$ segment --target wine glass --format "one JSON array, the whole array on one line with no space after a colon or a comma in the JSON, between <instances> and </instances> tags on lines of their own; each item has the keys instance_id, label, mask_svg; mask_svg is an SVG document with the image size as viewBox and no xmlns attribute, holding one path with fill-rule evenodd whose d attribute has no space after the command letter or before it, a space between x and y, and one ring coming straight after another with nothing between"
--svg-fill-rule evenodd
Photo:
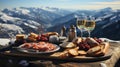
<instances>
[{"instance_id":1,"label":"wine glass","mask_svg":"<svg viewBox=\"0 0 120 67\"><path fill-rule=\"evenodd\" d=\"M93 20L87 20L85 24L85 28L88 32L90 38L91 31L94 30L95 26L95 21Z\"/></svg>"},{"instance_id":2,"label":"wine glass","mask_svg":"<svg viewBox=\"0 0 120 67\"><path fill-rule=\"evenodd\" d=\"M81 33L81 38L83 34L83 32L82 30L84 29L86 21L85 19L77 19L77 23L76 24Z\"/></svg>"}]
</instances>

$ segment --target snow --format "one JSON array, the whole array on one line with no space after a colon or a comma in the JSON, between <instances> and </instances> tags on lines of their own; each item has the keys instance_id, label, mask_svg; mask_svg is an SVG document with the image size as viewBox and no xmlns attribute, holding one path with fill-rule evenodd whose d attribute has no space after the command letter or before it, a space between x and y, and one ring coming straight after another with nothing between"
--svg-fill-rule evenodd
<instances>
[{"instance_id":1,"label":"snow","mask_svg":"<svg viewBox=\"0 0 120 67\"><path fill-rule=\"evenodd\" d=\"M2 25L3 29L1 30L8 31L17 31L24 32L22 28L13 24L2 24L0 22L0 25Z\"/></svg>"},{"instance_id":2,"label":"snow","mask_svg":"<svg viewBox=\"0 0 120 67\"><path fill-rule=\"evenodd\" d=\"M0 38L0 49L1 49L6 46L8 46L8 44L10 41L10 39Z\"/></svg>"},{"instance_id":3,"label":"snow","mask_svg":"<svg viewBox=\"0 0 120 67\"><path fill-rule=\"evenodd\" d=\"M29 24L28 23L24 23L24 25L25 25L32 28L37 29L37 27Z\"/></svg>"},{"instance_id":4,"label":"snow","mask_svg":"<svg viewBox=\"0 0 120 67\"><path fill-rule=\"evenodd\" d=\"M13 17L9 16L4 13L2 13L1 15L0 13L1 16L0 17L3 21L7 22L9 19L11 21L20 20L20 18Z\"/></svg>"},{"instance_id":5,"label":"snow","mask_svg":"<svg viewBox=\"0 0 120 67\"><path fill-rule=\"evenodd\" d=\"M100 18L98 18L94 21L99 22L97 21L102 21L102 19Z\"/></svg>"},{"instance_id":6,"label":"snow","mask_svg":"<svg viewBox=\"0 0 120 67\"><path fill-rule=\"evenodd\" d=\"M17 25L18 26L24 23L26 23L24 24L32 28L37 28L35 27L41 25L39 23L32 20L22 19L15 17L8 16L7 14L0 12L0 19L4 21L5 22L11 21L10 22L14 25ZM11 28L9 29L13 28L9 26L12 26L10 25L7 26ZM17 28L15 26L13 27ZM19 10L20 10L20 9L19 8ZM25 20L25 21L24 22L24 20ZM10 23L8 23L8 24L9 24Z\"/></svg>"},{"instance_id":7,"label":"snow","mask_svg":"<svg viewBox=\"0 0 120 67\"><path fill-rule=\"evenodd\" d=\"M28 20L28 24L35 25L35 26L39 26L40 24L32 20Z\"/></svg>"},{"instance_id":8,"label":"snow","mask_svg":"<svg viewBox=\"0 0 120 67\"><path fill-rule=\"evenodd\" d=\"M112 20L116 18L118 16L113 16L113 17L109 19Z\"/></svg>"},{"instance_id":9,"label":"snow","mask_svg":"<svg viewBox=\"0 0 120 67\"><path fill-rule=\"evenodd\" d=\"M103 18L107 18L113 15L114 14L108 14L104 16L103 17Z\"/></svg>"}]
</instances>

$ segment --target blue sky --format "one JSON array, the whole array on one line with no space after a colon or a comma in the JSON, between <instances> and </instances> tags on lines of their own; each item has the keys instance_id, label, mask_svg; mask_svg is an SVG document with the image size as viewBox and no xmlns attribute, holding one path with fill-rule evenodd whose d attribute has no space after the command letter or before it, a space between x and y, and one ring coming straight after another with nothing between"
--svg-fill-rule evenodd
<instances>
[{"instance_id":1,"label":"blue sky","mask_svg":"<svg viewBox=\"0 0 120 67\"><path fill-rule=\"evenodd\" d=\"M0 0L0 9L8 8L23 7L35 7L48 6L53 7L64 8L67 9L65 8L70 9L99 9L107 7L112 7L114 9L120 9L120 0Z\"/></svg>"}]
</instances>

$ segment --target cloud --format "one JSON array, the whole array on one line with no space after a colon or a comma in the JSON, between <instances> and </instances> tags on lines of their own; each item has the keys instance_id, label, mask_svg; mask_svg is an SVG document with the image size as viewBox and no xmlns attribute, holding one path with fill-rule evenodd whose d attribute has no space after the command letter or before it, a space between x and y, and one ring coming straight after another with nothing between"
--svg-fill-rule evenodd
<instances>
[{"instance_id":1,"label":"cloud","mask_svg":"<svg viewBox=\"0 0 120 67\"><path fill-rule=\"evenodd\" d=\"M114 1L116 0L109 2L90 2L87 4L83 4L71 5L70 9L71 8L78 9L100 9L108 7L111 7L113 9L120 9L120 1ZM69 7L64 7L67 8Z\"/></svg>"},{"instance_id":2,"label":"cloud","mask_svg":"<svg viewBox=\"0 0 120 67\"><path fill-rule=\"evenodd\" d=\"M90 10L94 9L97 10L95 9L100 9L108 7L111 7L113 9L120 9L120 6L118 5L105 4L89 4L85 5L71 5L71 7L67 6L64 6L64 8L68 8L77 9L86 9L84 10L88 9L92 9Z\"/></svg>"},{"instance_id":3,"label":"cloud","mask_svg":"<svg viewBox=\"0 0 120 67\"><path fill-rule=\"evenodd\" d=\"M93 2L93 4L102 5L120 5L120 1L116 0L118 1L108 2Z\"/></svg>"}]
</instances>

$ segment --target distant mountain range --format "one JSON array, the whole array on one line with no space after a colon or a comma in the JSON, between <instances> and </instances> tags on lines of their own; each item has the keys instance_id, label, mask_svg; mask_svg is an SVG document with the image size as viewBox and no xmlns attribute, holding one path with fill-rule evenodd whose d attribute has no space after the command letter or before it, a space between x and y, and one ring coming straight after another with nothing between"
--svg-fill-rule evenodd
<instances>
[{"instance_id":1,"label":"distant mountain range","mask_svg":"<svg viewBox=\"0 0 120 67\"><path fill-rule=\"evenodd\" d=\"M72 24L76 25L76 17L83 17L89 19L95 19L96 23L96 27L92 33L92 37L104 37L116 40L120 40L120 36L119 38L120 32L120 10L112 10L110 7L98 10L79 10L73 11L65 9L54 8L48 7L44 7L36 8L32 7L28 8L29 7L21 7L17 8L7 9L7 8L0 11L0 32L1 30L0 34L1 35L0 37L8 37L10 36L9 33L13 33L15 34L20 33L24 33L29 34L27 33L33 32L37 33L39 32L38 30L41 25L47 31L55 31L60 32L61 28L63 25L67 27L68 29Z\"/></svg>"}]
</instances>

